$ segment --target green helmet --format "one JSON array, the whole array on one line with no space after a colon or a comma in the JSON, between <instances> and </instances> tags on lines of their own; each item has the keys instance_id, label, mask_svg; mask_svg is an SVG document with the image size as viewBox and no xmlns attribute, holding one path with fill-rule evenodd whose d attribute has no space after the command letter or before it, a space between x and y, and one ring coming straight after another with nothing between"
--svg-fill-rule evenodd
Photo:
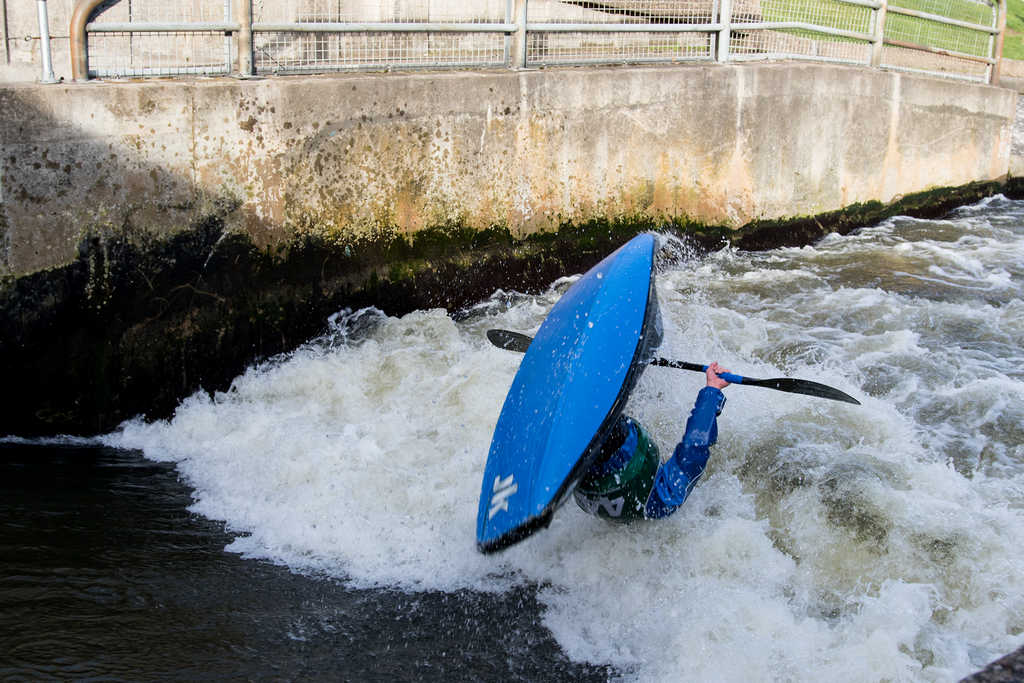
<instances>
[{"instance_id":1,"label":"green helmet","mask_svg":"<svg viewBox=\"0 0 1024 683\"><path fill-rule=\"evenodd\" d=\"M641 425L631 418L621 416L603 445L594 464L587 471L574 492L575 501L584 511L612 521L627 522L644 518L644 509L661 461L658 448Z\"/></svg>"}]
</instances>

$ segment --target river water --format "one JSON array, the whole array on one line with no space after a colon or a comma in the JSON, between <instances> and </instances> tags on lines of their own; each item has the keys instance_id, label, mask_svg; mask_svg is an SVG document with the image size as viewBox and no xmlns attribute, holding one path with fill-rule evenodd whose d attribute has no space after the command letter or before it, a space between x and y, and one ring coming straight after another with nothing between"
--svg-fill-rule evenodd
<instances>
[{"instance_id":1,"label":"river water","mask_svg":"<svg viewBox=\"0 0 1024 683\"><path fill-rule=\"evenodd\" d=\"M28 443L9 437L0 448L2 555L0 575L0 674L146 678L212 675L258 678L549 680L954 681L1024 643L1024 203L997 197L931 222L902 217L809 247L743 254L727 248L699 259L671 237L659 256L657 288L667 330L660 356L721 365L753 377L793 376L827 383L861 399L859 406L748 387L731 386L708 471L683 508L669 519L624 528L587 516L570 503L559 510L550 528L496 556L474 551L476 503L491 433L520 357L489 346L483 333L493 326L533 333L572 277L535 296L502 291L455 318L435 309L393 319L373 310L338 313L327 336L243 374L225 394L187 398L168 422L133 421L101 438ZM671 452L703 377L653 366L643 376L626 410L646 424L664 453Z\"/></svg>"}]
</instances>

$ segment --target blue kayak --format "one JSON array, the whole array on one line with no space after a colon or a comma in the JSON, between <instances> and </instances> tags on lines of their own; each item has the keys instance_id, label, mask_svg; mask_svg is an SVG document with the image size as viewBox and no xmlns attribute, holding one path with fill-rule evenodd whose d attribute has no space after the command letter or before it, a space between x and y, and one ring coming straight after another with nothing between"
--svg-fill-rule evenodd
<instances>
[{"instance_id":1,"label":"blue kayak","mask_svg":"<svg viewBox=\"0 0 1024 683\"><path fill-rule=\"evenodd\" d=\"M526 352L506 398L494 432L484 472L477 521L477 547L484 553L500 550L549 525L556 508L565 501L592 462L661 340L661 324L655 292L653 262L658 240L649 233L633 238L578 279L550 311Z\"/></svg>"}]
</instances>

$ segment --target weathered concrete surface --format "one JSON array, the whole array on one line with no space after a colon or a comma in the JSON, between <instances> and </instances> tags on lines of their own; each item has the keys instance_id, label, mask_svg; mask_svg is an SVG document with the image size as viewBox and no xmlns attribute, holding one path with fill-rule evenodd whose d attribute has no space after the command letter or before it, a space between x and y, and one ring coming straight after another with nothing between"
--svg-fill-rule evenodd
<instances>
[{"instance_id":1,"label":"weathered concrete surface","mask_svg":"<svg viewBox=\"0 0 1024 683\"><path fill-rule=\"evenodd\" d=\"M1018 98L1016 110L1016 116L1013 124L1012 133L1012 140L1009 173L1015 177L1020 177L1024 176L1024 98Z\"/></svg>"},{"instance_id":2,"label":"weathered concrete surface","mask_svg":"<svg viewBox=\"0 0 1024 683\"><path fill-rule=\"evenodd\" d=\"M454 223L478 229L500 224L519 236L597 217L686 216L700 222L738 227L754 220L821 213L868 200L886 202L910 192L1000 178L1008 172L1017 94L1009 90L874 70L814 64L780 64L640 67L328 76L245 81L217 80L8 87L0 89L0 171L4 202L0 222L7 244L0 273L22 274L71 262L84 234L129 228L163 235L224 204L238 204L229 227L248 233L258 245L274 245L300 234L324 235L339 241L395 229L403 233Z\"/></svg>"},{"instance_id":3,"label":"weathered concrete surface","mask_svg":"<svg viewBox=\"0 0 1024 683\"><path fill-rule=\"evenodd\" d=\"M0 40L3 50L0 56L0 83L23 82L32 82L40 80L42 59L37 2L28 0L0 0L5 21L0 24ZM52 67L56 79L71 79L69 48L69 24L75 0L47 0Z\"/></svg>"},{"instance_id":4,"label":"weathered concrete surface","mask_svg":"<svg viewBox=\"0 0 1024 683\"><path fill-rule=\"evenodd\" d=\"M641 229L702 230L704 239L718 245L726 234L742 249L809 243L831 229L843 233L897 212L925 215L999 191L998 182L965 184L1006 175L1016 92L862 69L799 64L743 66L567 69L538 72L459 72L295 78L0 87L0 376L23 390L0 395L0 434L102 433L133 414L164 416L192 391L224 389L251 362L290 349L323 330L327 316L345 307L376 305L394 315L429 306L459 309L502 287L528 290L587 267ZM959 190L909 195L933 186L957 186ZM770 219L803 215L783 225Z\"/></svg>"}]
</instances>

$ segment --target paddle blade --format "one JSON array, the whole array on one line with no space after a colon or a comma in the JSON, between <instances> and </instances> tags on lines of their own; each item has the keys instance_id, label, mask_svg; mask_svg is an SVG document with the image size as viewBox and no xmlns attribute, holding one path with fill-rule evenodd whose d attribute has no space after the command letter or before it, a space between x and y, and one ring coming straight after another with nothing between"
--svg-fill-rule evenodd
<instances>
[{"instance_id":1,"label":"paddle blade","mask_svg":"<svg viewBox=\"0 0 1024 683\"><path fill-rule=\"evenodd\" d=\"M757 379L744 378L743 385L764 387L790 393L795 393L844 402L856 405L860 405L859 401L851 396L835 388L816 382L805 380L789 378Z\"/></svg>"},{"instance_id":2,"label":"paddle blade","mask_svg":"<svg viewBox=\"0 0 1024 683\"><path fill-rule=\"evenodd\" d=\"M491 329L486 332L487 339L494 345L500 348L516 352L525 353L532 341L532 337L514 331L499 329Z\"/></svg>"}]
</instances>

